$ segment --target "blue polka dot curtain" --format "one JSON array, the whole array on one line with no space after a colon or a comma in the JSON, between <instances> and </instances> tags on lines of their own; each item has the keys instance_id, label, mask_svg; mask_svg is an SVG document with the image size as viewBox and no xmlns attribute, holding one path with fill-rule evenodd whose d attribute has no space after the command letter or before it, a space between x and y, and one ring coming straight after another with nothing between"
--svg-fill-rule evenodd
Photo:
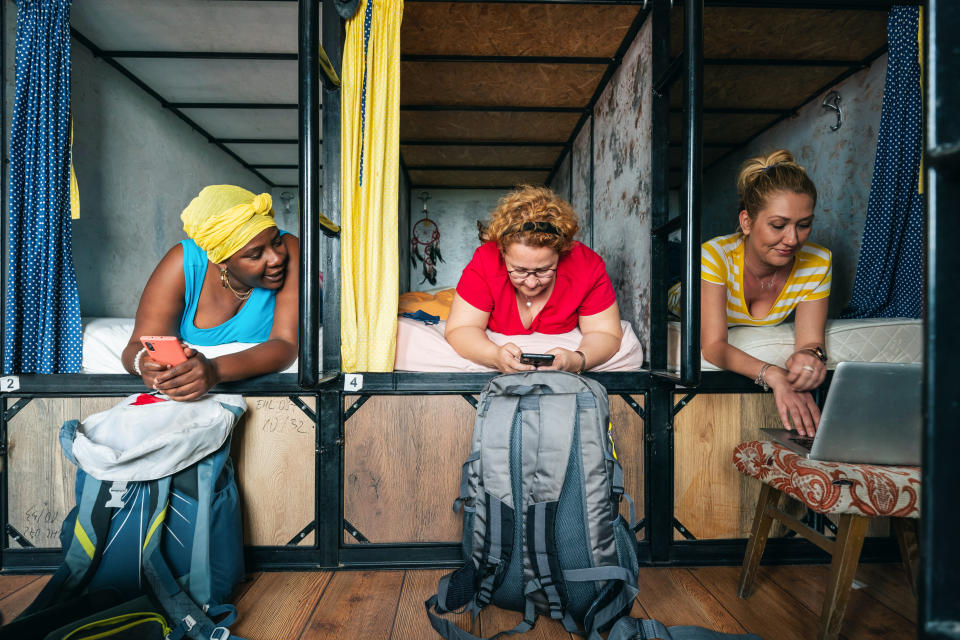
<instances>
[{"instance_id":1,"label":"blue polka dot curtain","mask_svg":"<svg viewBox=\"0 0 960 640\"><path fill-rule=\"evenodd\" d=\"M71 65L69 24L71 0L18 0L16 48L16 86L11 127L9 181L9 250L8 283L5 301L4 368L6 373L67 373L79 371L82 358L82 344L78 296L71 244L69 139Z\"/></svg>"},{"instance_id":2,"label":"blue polka dot curtain","mask_svg":"<svg viewBox=\"0 0 960 640\"><path fill-rule=\"evenodd\" d=\"M891 8L888 20L888 43L889 53L877 150L866 221L851 300L842 315L847 318L886 317L921 317L923 305L923 259L924 197L918 190L922 143L921 71L918 53L919 6Z\"/></svg>"}]
</instances>

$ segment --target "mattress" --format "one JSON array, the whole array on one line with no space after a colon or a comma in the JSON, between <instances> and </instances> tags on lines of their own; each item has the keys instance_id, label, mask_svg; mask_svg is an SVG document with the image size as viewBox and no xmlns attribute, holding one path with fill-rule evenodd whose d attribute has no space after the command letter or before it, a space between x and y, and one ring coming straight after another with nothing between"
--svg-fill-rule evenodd
<instances>
[{"instance_id":1,"label":"mattress","mask_svg":"<svg viewBox=\"0 0 960 640\"><path fill-rule=\"evenodd\" d=\"M445 321L431 326L416 320L400 317L398 321L397 343L395 369L406 371L435 372L489 372L495 370L475 363L459 356L444 338ZM539 353L558 347L574 350L579 346L583 335L576 329L568 333L555 335L537 334L509 336L487 330L487 335L495 344L502 345L511 341L525 351ZM630 324L621 320L623 335L620 350L608 361L590 370L595 371L630 371L640 369L643 363L643 350Z\"/></svg>"},{"instance_id":2,"label":"mattress","mask_svg":"<svg viewBox=\"0 0 960 640\"><path fill-rule=\"evenodd\" d=\"M83 352L81 374L127 374L121 362L121 355L133 332L134 322L133 318L85 318L83 322ZM231 354L252 347L256 343L230 343L222 345L197 347L189 345L210 358ZM281 373L297 373L297 361Z\"/></svg>"},{"instance_id":3,"label":"mattress","mask_svg":"<svg viewBox=\"0 0 960 640\"><path fill-rule=\"evenodd\" d=\"M827 365L829 369L835 368L837 363L845 361L911 363L922 362L923 344L922 320L909 318L873 318L850 320L828 320L825 329L825 348L829 358ZM728 343L761 360L782 366L794 351L794 327L791 322L775 326L759 327L735 327L728 330ZM668 365L673 370L677 370L680 356L679 324L671 321L668 334ZM701 369L715 371L719 369L701 357Z\"/></svg>"}]
</instances>

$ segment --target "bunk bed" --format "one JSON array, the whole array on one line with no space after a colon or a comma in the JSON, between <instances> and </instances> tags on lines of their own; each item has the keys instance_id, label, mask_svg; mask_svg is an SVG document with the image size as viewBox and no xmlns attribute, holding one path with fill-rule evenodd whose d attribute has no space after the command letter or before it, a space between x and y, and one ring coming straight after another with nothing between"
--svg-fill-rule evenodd
<instances>
[{"instance_id":1,"label":"bunk bed","mask_svg":"<svg viewBox=\"0 0 960 640\"><path fill-rule=\"evenodd\" d=\"M418 188L508 188L520 180L551 183L565 167L573 183L573 150L580 135L589 135L592 173L594 108L642 28L651 20L653 68L651 278L648 364L642 371L588 373L610 392L618 451L635 465L624 474L642 515L637 530L642 564L739 564L745 547L743 538L705 539L678 513L675 483L678 455L690 446L683 426L714 419L714 409L689 406L697 394L736 396L736 415L771 416L770 401L750 381L724 371L701 371L697 313L699 269L701 176L706 150L730 152L806 102L805 95L770 116L719 148L704 140L702 115L744 115L725 106L713 113L703 94L704 22L702 3L655 0L558 2L533 0L516 4L518 11L580 10L568 23L607 29L613 16L617 26L602 55L574 54L566 56L475 51L469 54L437 53L422 42L405 57L404 75L425 91L438 66L462 67L444 77L477 80L470 68L501 84L492 67L515 68L531 65L550 71L556 81L577 84L568 76L579 69L582 98L564 106L547 101L537 105L434 104L415 99L400 108L409 119L406 132L423 131L423 122L463 129L457 119L473 113L472 133L458 138L401 133L402 164L410 195ZM322 74L322 55L340 69L342 22L332 3L300 0L298 20L298 176L301 252L300 349L297 373L282 373L222 386L219 390L245 394L265 409L250 432L263 433L294 422L300 450L283 487L263 498L275 510L289 500L299 502L287 519L298 522L288 540L249 546L248 557L255 568L452 566L459 563L458 522L448 512L449 500L396 462L406 454L417 460L408 467L455 482L477 395L491 373L343 373L340 366L340 250L335 226L319 225L320 213L339 223L340 201L339 185L340 99L335 76ZM140 391L140 382L129 375L19 375L17 387L1 397L0 442L7 457L0 490L7 497L14 485L8 441L13 421L24 418L33 399L79 398L81 412L103 405L82 399L112 398ZM679 231L683 255L684 320L680 323L678 367L669 367L666 305L668 240ZM58 561L57 549L36 547L10 523L5 500L0 525L6 536L0 555L2 570L21 571L51 568ZM508 3L407 1L409 23L429 31L431 18L458 16L466 4L501 25ZM768 558L780 561L811 561L823 556L804 541L782 538L768 545ZM868 63L870 56L829 61L828 87ZM75 32L76 39L117 69L137 52L110 52ZM887 539L868 543L864 557L888 558L896 551ZM845 10L861 10L875 18L890 2L844 2ZM465 23L430 40L438 47L457 45ZM590 178L585 237L594 239L594 182ZM403 426L426 425L416 432L385 428L385 416L405 416ZM241 445L239 467L260 453L252 443ZM794 5L825 14L834 2L799 2ZM681 215L670 217L669 192L680 190ZM781 60L772 67L816 67L804 60ZM711 11L721 12L738 2L706 2ZM247 490L273 479L252 473ZM424 505L421 510L388 509L392 505ZM435 160L413 161L429 149ZM45 407L35 419L55 419ZM166 109L181 108L156 94ZM415 457L430 446L434 454L423 459ZM765 8L782 8L791 3L769 2ZM503 136L482 124L503 126ZM365 456L375 460L377 469L366 466ZM302 470L309 482L291 477ZM322 295L316 272L324 273ZM442 469L427 466L441 459Z\"/></svg>"}]
</instances>

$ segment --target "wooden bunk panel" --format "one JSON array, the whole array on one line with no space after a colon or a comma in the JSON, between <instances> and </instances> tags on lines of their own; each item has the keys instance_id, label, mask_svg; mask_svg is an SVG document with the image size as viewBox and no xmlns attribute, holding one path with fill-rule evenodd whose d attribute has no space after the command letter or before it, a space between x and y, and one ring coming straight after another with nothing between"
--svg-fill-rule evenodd
<instances>
[{"instance_id":1,"label":"wooden bunk panel","mask_svg":"<svg viewBox=\"0 0 960 640\"><path fill-rule=\"evenodd\" d=\"M622 397L611 395L609 399L610 411L610 421L613 426L612 435L618 460L622 466L624 477L624 489L635 502L635 516L638 520L644 517L644 485L643 481L644 467L644 422ZM625 499L620 506L620 511L625 519L629 519L629 506ZM631 398L640 406L644 407L644 396L632 394Z\"/></svg>"},{"instance_id":2,"label":"wooden bunk panel","mask_svg":"<svg viewBox=\"0 0 960 640\"><path fill-rule=\"evenodd\" d=\"M744 538L749 536L761 483L738 472L732 462L733 449L741 442L762 439L760 427L776 428L781 424L772 394L700 394L678 413L674 421L675 481L675 517L698 539ZM889 519L875 518L868 530L869 536L884 536L889 534ZM807 511L800 502L783 497L781 507L799 518ZM788 530L781 524L776 523L770 536L784 536ZM682 396L676 395L674 401L678 401ZM674 537L682 539L678 532Z\"/></svg>"},{"instance_id":3,"label":"wooden bunk panel","mask_svg":"<svg viewBox=\"0 0 960 640\"><path fill-rule=\"evenodd\" d=\"M419 166L431 165L472 166L496 166L537 167L552 166L556 161L562 148L561 146L459 146L401 145L401 154L408 168L412 170Z\"/></svg>"},{"instance_id":4,"label":"wooden bunk panel","mask_svg":"<svg viewBox=\"0 0 960 640\"><path fill-rule=\"evenodd\" d=\"M580 117L580 113L508 112L484 111L401 111L400 124L401 142L415 140L474 140L495 142L504 141L567 142Z\"/></svg>"},{"instance_id":5,"label":"wooden bunk panel","mask_svg":"<svg viewBox=\"0 0 960 640\"><path fill-rule=\"evenodd\" d=\"M8 523L22 535L28 543L39 548L60 548L59 536L62 522L74 505L74 484L76 467L63 456L59 443L59 429L65 421L80 418L80 399L35 398L10 420L7 427L8 446L5 470L8 474ZM18 548L19 544L11 539L11 547Z\"/></svg>"},{"instance_id":6,"label":"wooden bunk panel","mask_svg":"<svg viewBox=\"0 0 960 640\"><path fill-rule=\"evenodd\" d=\"M806 66L800 67L760 65L710 65L704 69L703 108L771 109L790 110L801 104L812 94L835 79L844 70L829 66ZM671 90L671 107L682 108L682 86L678 82Z\"/></svg>"},{"instance_id":7,"label":"wooden bunk panel","mask_svg":"<svg viewBox=\"0 0 960 640\"><path fill-rule=\"evenodd\" d=\"M719 7L705 7L704 14L704 58L763 58L817 60L862 60L883 46L887 40L887 11L828 10ZM682 43L682 11L674 11L671 16L671 55L678 56Z\"/></svg>"},{"instance_id":8,"label":"wooden bunk panel","mask_svg":"<svg viewBox=\"0 0 960 640\"><path fill-rule=\"evenodd\" d=\"M605 64L488 63L466 62L401 62L402 83L400 100L402 105L549 107L586 107L607 68ZM464 78L470 78L470 83L464 83Z\"/></svg>"},{"instance_id":9,"label":"wooden bunk panel","mask_svg":"<svg viewBox=\"0 0 960 640\"><path fill-rule=\"evenodd\" d=\"M411 169L410 176L413 186L428 185L442 185L450 187L498 187L511 188L516 185L523 184L544 184L548 176L549 171L528 171L520 170L498 171L438 170L430 170L426 171Z\"/></svg>"},{"instance_id":10,"label":"wooden bunk panel","mask_svg":"<svg viewBox=\"0 0 960 640\"><path fill-rule=\"evenodd\" d=\"M401 34L401 47L404 54L492 55L513 56L566 56L613 57L639 10L640 6L591 6L579 5L439 2L435 3L409 3L405 6Z\"/></svg>"},{"instance_id":11,"label":"wooden bunk panel","mask_svg":"<svg viewBox=\"0 0 960 640\"><path fill-rule=\"evenodd\" d=\"M232 452L243 512L244 539L245 545L262 546L285 545L315 519L315 434L313 422L287 397L246 397L247 411L234 431ZM312 545L315 537L312 532L297 544ZM302 397L303 402L315 410L315 397Z\"/></svg>"},{"instance_id":12,"label":"wooden bunk panel","mask_svg":"<svg viewBox=\"0 0 960 640\"><path fill-rule=\"evenodd\" d=\"M469 454L476 410L461 396L392 396L378 395L371 397L344 425L344 518L372 543L460 541L463 515L452 511L451 506L459 491L461 465ZM345 396L345 409L357 400L358 396ZM344 532L344 543L354 543L358 541Z\"/></svg>"}]
</instances>

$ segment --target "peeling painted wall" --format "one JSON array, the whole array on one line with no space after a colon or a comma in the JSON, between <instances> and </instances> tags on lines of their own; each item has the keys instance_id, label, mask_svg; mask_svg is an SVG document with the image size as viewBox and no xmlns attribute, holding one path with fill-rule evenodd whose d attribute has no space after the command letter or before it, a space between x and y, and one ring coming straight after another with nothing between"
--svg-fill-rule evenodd
<instances>
[{"instance_id":1,"label":"peeling painted wall","mask_svg":"<svg viewBox=\"0 0 960 640\"><path fill-rule=\"evenodd\" d=\"M780 123L705 173L704 181L702 238L706 239L735 230L737 210L736 178L741 164L748 158L779 148L789 149L806 169L819 191L814 227L810 240L830 248L834 256L833 285L830 304L830 316L835 317L847 302L851 293L867 210L879 129L887 58L885 54L866 69L852 76L834 87L841 95L844 123L836 133L829 129L836 121L835 113L820 106L825 93L801 109L796 117Z\"/></svg>"},{"instance_id":2,"label":"peeling painted wall","mask_svg":"<svg viewBox=\"0 0 960 640\"><path fill-rule=\"evenodd\" d=\"M455 287L464 268L479 245L477 226L477 221L486 221L504 192L496 189L430 189L427 205L429 218L437 223L440 233L439 247L445 262L437 264L437 281L435 285L424 280L422 264L419 260L416 267L411 266L408 283L401 281L401 291L423 291L438 288L450 288ZM422 190L413 189L411 201L410 222L411 229L423 216L423 203L417 197ZM402 235L401 241L410 244L410 232Z\"/></svg>"},{"instance_id":3,"label":"peeling painted wall","mask_svg":"<svg viewBox=\"0 0 960 640\"><path fill-rule=\"evenodd\" d=\"M649 346L649 322L651 198L651 52L651 22L647 20L595 106L593 114L593 154L594 158L592 235L590 230L590 121L586 123L578 135L573 148L574 179L571 203L586 223L583 238L592 238L592 248L604 258L617 295L621 316L632 324L646 350Z\"/></svg>"}]
</instances>

